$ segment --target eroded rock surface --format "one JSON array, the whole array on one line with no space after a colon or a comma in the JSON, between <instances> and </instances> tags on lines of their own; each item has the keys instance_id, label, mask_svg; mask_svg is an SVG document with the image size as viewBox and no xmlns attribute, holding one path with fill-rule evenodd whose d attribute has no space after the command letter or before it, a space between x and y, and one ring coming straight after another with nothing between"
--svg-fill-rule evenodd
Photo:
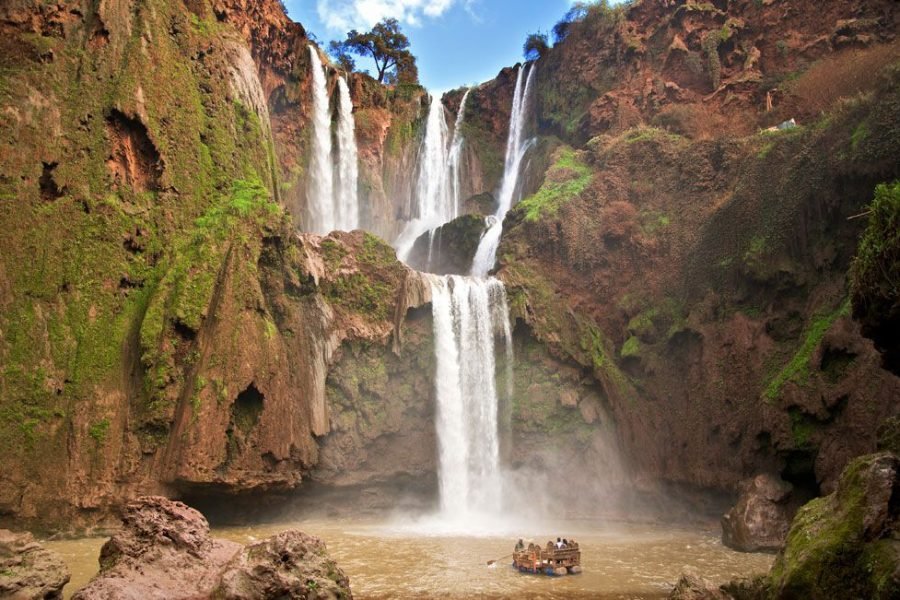
<instances>
[{"instance_id":1,"label":"eroded rock surface","mask_svg":"<svg viewBox=\"0 0 900 600\"><path fill-rule=\"evenodd\" d=\"M202 514L182 503L159 497L144 497L129 504L124 511L123 528L102 547L100 558L101 571L89 584L74 595L74 600L99 600L103 599L132 600L194 598L352 598L348 579L328 556L325 546L319 539L296 531L286 531L261 542L245 547L230 541L214 539L209 536L209 524Z\"/></svg>"},{"instance_id":2,"label":"eroded rock surface","mask_svg":"<svg viewBox=\"0 0 900 600\"><path fill-rule=\"evenodd\" d=\"M71 577L65 564L58 555L45 549L35 541L30 533L16 533L6 530L0 530L0 598L15 600L54 600L62 598L62 589Z\"/></svg>"},{"instance_id":3,"label":"eroded rock surface","mask_svg":"<svg viewBox=\"0 0 900 600\"><path fill-rule=\"evenodd\" d=\"M762 474L744 483L742 493L737 503L722 519L723 543L730 548L746 552L775 551L780 548L788 531L793 513L790 501L792 486L778 477L766 474Z\"/></svg>"}]
</instances>

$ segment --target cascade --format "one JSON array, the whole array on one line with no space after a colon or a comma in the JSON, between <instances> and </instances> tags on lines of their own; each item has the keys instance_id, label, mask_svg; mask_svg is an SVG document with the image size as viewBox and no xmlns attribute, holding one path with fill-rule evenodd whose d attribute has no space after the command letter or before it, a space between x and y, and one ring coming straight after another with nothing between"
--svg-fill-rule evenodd
<instances>
[{"instance_id":1,"label":"cascade","mask_svg":"<svg viewBox=\"0 0 900 600\"><path fill-rule=\"evenodd\" d=\"M464 123L465 111L466 104L471 91L471 89L467 89L461 100L454 128L448 162L448 175L451 188L451 202L454 214L454 218L459 215L461 202L461 161L463 144L462 127Z\"/></svg>"},{"instance_id":2,"label":"cascade","mask_svg":"<svg viewBox=\"0 0 900 600\"><path fill-rule=\"evenodd\" d=\"M499 195L497 211L490 220L489 228L482 238L473 261L472 274L478 276L485 276L494 266L501 235L504 218L516 199L516 195L519 190L519 181L523 160L533 141L525 137L525 124L528 113L530 92L537 65L532 65L530 69L526 66L518 71L512 106L503 177ZM523 87L523 75L526 80Z\"/></svg>"},{"instance_id":3,"label":"cascade","mask_svg":"<svg viewBox=\"0 0 900 600\"><path fill-rule=\"evenodd\" d=\"M308 220L307 229L312 232L326 234L335 229L333 205L334 181L330 109L325 72L315 46L309 45L312 69L313 87L313 125L310 170L309 169L307 204Z\"/></svg>"},{"instance_id":4,"label":"cascade","mask_svg":"<svg viewBox=\"0 0 900 600\"><path fill-rule=\"evenodd\" d=\"M498 425L498 395L495 380L495 339L498 334L505 338L507 352L511 352L511 334L505 288L498 279L455 276L430 276L435 342L437 411L436 422L439 450L439 478L442 521L454 524L469 524L473 515L490 513L502 504Z\"/></svg>"},{"instance_id":5,"label":"cascade","mask_svg":"<svg viewBox=\"0 0 900 600\"><path fill-rule=\"evenodd\" d=\"M432 95L426 126L426 132L419 155L418 178L415 193L415 205L412 218L405 226L396 243L398 257L402 260L406 260L417 238L424 233L453 220L456 216L456 209L452 201L448 173L448 129L446 121L445 109L439 97Z\"/></svg>"},{"instance_id":6,"label":"cascade","mask_svg":"<svg viewBox=\"0 0 900 600\"><path fill-rule=\"evenodd\" d=\"M355 134L355 123L353 115L353 106L348 85L344 77L339 77L337 82L339 93L337 135L338 162L336 166L335 183L335 228L344 231L351 231L359 227L358 174L358 153Z\"/></svg>"}]
</instances>

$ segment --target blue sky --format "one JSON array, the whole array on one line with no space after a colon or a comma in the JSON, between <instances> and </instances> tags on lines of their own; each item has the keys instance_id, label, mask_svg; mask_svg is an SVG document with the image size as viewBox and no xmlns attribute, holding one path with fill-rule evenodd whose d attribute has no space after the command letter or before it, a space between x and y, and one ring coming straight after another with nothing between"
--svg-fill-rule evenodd
<instances>
[{"instance_id":1,"label":"blue sky","mask_svg":"<svg viewBox=\"0 0 900 600\"><path fill-rule=\"evenodd\" d=\"M420 78L423 84L432 91L443 91L492 79L504 66L510 66L522 60L522 46L527 34L539 30L550 32L553 26L571 6L571 0L285 0L285 4L292 19L301 23L326 46L329 40L342 39L350 28L367 29L383 17L397 17L412 44L411 50L417 56ZM370 67L371 59L358 59L357 65L361 70Z\"/></svg>"}]
</instances>

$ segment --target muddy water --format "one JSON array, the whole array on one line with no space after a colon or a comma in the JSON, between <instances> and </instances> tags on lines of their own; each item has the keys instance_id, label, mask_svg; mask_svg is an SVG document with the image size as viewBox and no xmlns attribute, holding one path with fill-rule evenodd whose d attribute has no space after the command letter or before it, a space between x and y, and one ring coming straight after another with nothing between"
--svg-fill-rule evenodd
<instances>
[{"instance_id":1,"label":"muddy water","mask_svg":"<svg viewBox=\"0 0 900 600\"><path fill-rule=\"evenodd\" d=\"M535 541L542 543L557 536L577 538L582 550L584 574L556 578L518 574L505 559L492 568L485 563L509 553L516 539L503 533L464 537L382 522L364 521L311 520L288 524L216 529L213 535L244 543L260 539L287 528L297 528L325 539L330 553L349 576L355 599L417 598L582 598L637 599L664 598L685 568L691 568L716 583L768 571L773 558L767 555L735 553L721 546L717 531L642 524L599 524L586 521L569 521L534 528L529 532ZM67 589L67 597L95 574L101 539L48 542L47 546L63 555L74 575Z\"/></svg>"}]
</instances>

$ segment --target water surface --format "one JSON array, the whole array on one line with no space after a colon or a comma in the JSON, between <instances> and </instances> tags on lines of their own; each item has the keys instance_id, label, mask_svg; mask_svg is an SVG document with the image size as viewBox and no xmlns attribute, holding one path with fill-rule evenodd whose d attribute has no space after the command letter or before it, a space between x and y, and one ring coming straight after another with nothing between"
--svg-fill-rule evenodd
<instances>
[{"instance_id":1,"label":"water surface","mask_svg":"<svg viewBox=\"0 0 900 600\"><path fill-rule=\"evenodd\" d=\"M562 577L523 575L512 569L508 558L489 568L485 562L511 553L516 537L499 532L465 536L407 524L370 520L321 520L317 519L285 524L216 528L213 535L243 543L259 540L291 527L320 537L350 579L354 597L361 600L396 598L502 598L557 599L570 598L649 599L664 598L685 569L692 569L715 583L766 572L772 564L771 555L735 553L720 543L718 530L687 528L656 524L602 524L591 520L559 522L551 525L533 526L529 532L531 540L544 544L557 536L575 538L581 546L584 574ZM97 558L104 539L89 539L47 542L46 546L62 554L73 573L72 583L65 589L67 598L97 572Z\"/></svg>"}]
</instances>

